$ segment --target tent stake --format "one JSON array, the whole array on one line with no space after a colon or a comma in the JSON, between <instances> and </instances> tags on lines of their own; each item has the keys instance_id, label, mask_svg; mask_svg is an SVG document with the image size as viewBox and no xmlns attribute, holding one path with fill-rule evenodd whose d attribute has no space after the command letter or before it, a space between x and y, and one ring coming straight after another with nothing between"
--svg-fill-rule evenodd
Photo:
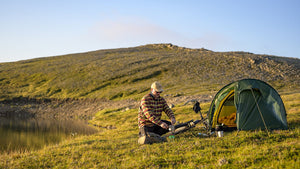
<instances>
[{"instance_id":1,"label":"tent stake","mask_svg":"<svg viewBox=\"0 0 300 169\"><path fill-rule=\"evenodd\" d=\"M260 109L256 99L252 88L250 88L254 99L259 112L265 127L267 131L268 136L270 137L269 131L266 125L265 121L263 117Z\"/></svg>"}]
</instances>

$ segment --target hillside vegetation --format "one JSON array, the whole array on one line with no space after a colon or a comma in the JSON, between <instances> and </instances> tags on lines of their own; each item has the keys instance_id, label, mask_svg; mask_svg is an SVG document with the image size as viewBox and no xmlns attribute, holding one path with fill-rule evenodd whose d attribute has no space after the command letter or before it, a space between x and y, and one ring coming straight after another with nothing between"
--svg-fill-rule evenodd
<instances>
[{"instance_id":1,"label":"hillside vegetation","mask_svg":"<svg viewBox=\"0 0 300 169\"><path fill-rule=\"evenodd\" d=\"M246 78L254 78L263 80L270 84L277 90L299 87L300 83L300 59L288 58L264 55L260 55L244 52L215 52L204 49L191 49L175 46L171 44L155 44L136 47L105 50L51 57L34 59L16 62L0 64L0 99L3 100L22 97L29 98L56 98L60 99L71 98L104 98L113 100L128 99L138 99L148 91L152 82L157 80L161 81L168 94L173 95L192 95L218 91L224 85L233 81Z\"/></svg>"},{"instance_id":2,"label":"hillside vegetation","mask_svg":"<svg viewBox=\"0 0 300 169\"><path fill-rule=\"evenodd\" d=\"M56 145L48 146L40 150L0 154L0 168L156 168L178 168L182 169L213 168L289 168L299 168L300 164L299 152L300 148L300 143L299 139L300 131L300 93L291 93L283 95L283 100L287 108L288 118L289 130L279 130L271 131L270 136L264 131L240 131L226 132L224 138L214 137L204 137L197 134L203 132L201 124L189 131L175 136L175 139L168 139L168 142L149 145L137 145L138 136L137 115L137 110L133 109L126 111L118 109L104 109L96 114L91 123L106 125L111 125L117 128L110 130L101 128L98 133L88 136L81 136L70 139ZM199 119L199 114L192 113L192 105L176 105L173 109L178 121L187 121L191 119ZM203 112L208 111L209 103L202 104Z\"/></svg>"},{"instance_id":3,"label":"hillside vegetation","mask_svg":"<svg viewBox=\"0 0 300 169\"><path fill-rule=\"evenodd\" d=\"M191 49L175 46L171 44L155 44L129 48L105 50L36 59L0 64L0 112L17 112L21 113L38 111L55 117L59 114L74 117L78 115L97 128L99 132L89 136L75 136L56 145L49 145L39 150L29 149L14 151L8 151L0 154L0 168L300 168L300 160L299 156L300 144L299 138L300 132L300 59L255 54L243 52L215 52L204 49ZM203 114L209 110L211 96L222 87L230 82L246 78L254 78L262 80L272 85L280 94L286 108L289 130L274 130L269 133L261 130L225 132L224 137L220 138L214 135L207 137L197 134L205 132L201 123L194 128L177 136L173 139L168 138L168 142L149 145L138 145L137 102L144 94L148 93L152 82L158 80L163 84L165 91L163 95L176 106L172 109L178 121L183 122L193 119L200 119L199 114L193 113L192 104L185 104L190 95L202 99L201 105ZM162 119L167 119L165 114Z\"/></svg>"}]
</instances>

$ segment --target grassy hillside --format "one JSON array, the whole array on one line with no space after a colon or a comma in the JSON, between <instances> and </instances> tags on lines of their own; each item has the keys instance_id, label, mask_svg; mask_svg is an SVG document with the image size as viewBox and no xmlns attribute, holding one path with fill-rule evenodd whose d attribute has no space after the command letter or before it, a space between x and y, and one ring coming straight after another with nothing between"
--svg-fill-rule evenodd
<instances>
[{"instance_id":1,"label":"grassy hillside","mask_svg":"<svg viewBox=\"0 0 300 169\"><path fill-rule=\"evenodd\" d=\"M156 44L129 48L106 50L36 59L0 64L0 100L8 100L0 103L1 108L21 108L22 112L24 107L31 109L35 108L47 113L52 112L59 113L63 111L70 113L75 109L83 112L92 109L92 113L98 111L89 122L96 126L111 126L106 128L99 128L99 133L89 136L77 136L56 145L51 145L39 150L24 150L24 152L9 152L0 154L0 168L248 168L299 168L300 164L299 154L300 146L299 138L300 132L300 77L300 59L253 54L244 52L215 52L204 49L190 49L174 46L170 44ZM152 82L156 80L162 81L169 99L177 100L176 104L173 110L178 121L184 122L193 119L199 119L199 114L193 113L191 104L184 105L185 100L178 100L175 96L198 96L209 95L216 92L225 84L242 78L256 78L267 82L279 91L286 107L289 130L281 130L271 131L270 136L264 131L256 131L226 132L224 138L198 136L198 133L203 132L201 125L183 134L176 135L174 139L164 143L149 145L138 145L137 107L125 110L123 104L133 104L129 99L140 99L149 89ZM210 102L200 102L204 112L208 111ZM105 99L115 100L113 106L102 107L106 104L109 105L113 102ZM54 98L58 102L46 102Z\"/></svg>"},{"instance_id":2,"label":"grassy hillside","mask_svg":"<svg viewBox=\"0 0 300 169\"><path fill-rule=\"evenodd\" d=\"M147 92L151 83L156 80L161 81L168 93L172 95L180 94L187 95L201 94L217 90L224 85L235 80L246 78L255 78L260 79L269 83L278 90L282 89L300 87L300 60L298 59L263 55L256 55L251 53L241 52L215 52L204 49L191 49L175 46L171 44L155 44L129 48L105 50L51 57L34 59L16 62L0 64L0 99L9 99L18 97L41 98L99 98L116 99L139 98Z\"/></svg>"},{"instance_id":3,"label":"grassy hillside","mask_svg":"<svg viewBox=\"0 0 300 169\"><path fill-rule=\"evenodd\" d=\"M237 134L237 131L230 132L226 132L224 138L212 137L203 137L198 135L199 132L203 132L199 126L187 132L175 136L174 140L167 140L169 142L150 145L137 145L138 134L137 119L137 109L132 109L127 111L123 111L118 109L106 109L98 112L90 122L95 124L112 125L117 129L108 130L103 128L96 134L89 136L82 136L67 140L60 144L46 147L44 149L35 151L26 151L23 153L0 154L0 168L185 168L257 168L299 168L300 164L299 154L300 146L299 136L300 134L300 92L284 94L283 99L287 109L288 117L289 130L280 130L272 131L269 137L265 131L242 131ZM191 119L199 119L199 114L192 113L192 105L177 105L173 109L178 121L187 121ZM209 103L202 104L203 111L208 111Z\"/></svg>"}]
</instances>

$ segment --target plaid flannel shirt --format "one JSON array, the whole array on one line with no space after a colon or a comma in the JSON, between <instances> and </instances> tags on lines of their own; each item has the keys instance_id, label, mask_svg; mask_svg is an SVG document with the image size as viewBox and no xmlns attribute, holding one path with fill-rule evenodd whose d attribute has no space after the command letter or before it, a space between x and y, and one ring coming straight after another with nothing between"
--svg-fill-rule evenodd
<instances>
[{"instance_id":1,"label":"plaid flannel shirt","mask_svg":"<svg viewBox=\"0 0 300 169\"><path fill-rule=\"evenodd\" d=\"M140 128L146 125L151 126L153 126L153 124L159 125L163 122L161 120L162 112L165 112L167 116L171 119L172 118L174 118L174 114L167 104L167 103L164 98L161 97L155 98L151 93L146 95L142 98L141 103L139 109L138 118L138 122L139 128Z\"/></svg>"}]
</instances>

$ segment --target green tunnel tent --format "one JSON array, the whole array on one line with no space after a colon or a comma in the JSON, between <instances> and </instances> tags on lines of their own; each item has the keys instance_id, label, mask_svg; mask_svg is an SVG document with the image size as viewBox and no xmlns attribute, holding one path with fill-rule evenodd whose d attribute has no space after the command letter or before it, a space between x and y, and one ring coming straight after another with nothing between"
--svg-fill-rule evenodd
<instances>
[{"instance_id":1,"label":"green tunnel tent","mask_svg":"<svg viewBox=\"0 0 300 169\"><path fill-rule=\"evenodd\" d=\"M282 100L276 90L272 87L266 83L260 80L254 79L245 79L228 84L223 87L215 96L211 103L210 108L208 112L208 121L213 131L217 125L221 125L222 124L228 129L248 130L263 129L282 129L288 129L286 117L286 111Z\"/></svg>"}]
</instances>

